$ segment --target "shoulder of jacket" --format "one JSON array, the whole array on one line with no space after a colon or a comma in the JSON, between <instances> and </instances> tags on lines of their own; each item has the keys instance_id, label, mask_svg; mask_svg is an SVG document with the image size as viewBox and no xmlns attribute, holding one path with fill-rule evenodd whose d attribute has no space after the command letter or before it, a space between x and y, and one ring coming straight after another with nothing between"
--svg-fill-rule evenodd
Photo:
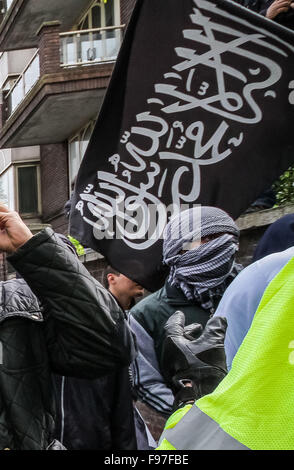
<instances>
[{"instance_id":1,"label":"shoulder of jacket","mask_svg":"<svg viewBox=\"0 0 294 470\"><path fill-rule=\"evenodd\" d=\"M28 285L23 279L13 279L11 280L0 282L0 322L12 317L20 317L30 319L36 321L43 321L42 308L41 304Z\"/></svg>"},{"instance_id":2,"label":"shoulder of jacket","mask_svg":"<svg viewBox=\"0 0 294 470\"><path fill-rule=\"evenodd\" d=\"M118 303L113 295L98 281L94 279L99 305L103 310L106 313L111 317L114 322L116 322L119 320L125 320L127 317L124 311Z\"/></svg>"}]
</instances>

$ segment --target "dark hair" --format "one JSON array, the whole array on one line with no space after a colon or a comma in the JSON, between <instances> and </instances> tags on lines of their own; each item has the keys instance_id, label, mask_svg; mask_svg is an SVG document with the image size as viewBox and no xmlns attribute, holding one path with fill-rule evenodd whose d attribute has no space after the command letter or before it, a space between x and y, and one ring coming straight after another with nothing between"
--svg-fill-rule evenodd
<instances>
[{"instance_id":1,"label":"dark hair","mask_svg":"<svg viewBox=\"0 0 294 470\"><path fill-rule=\"evenodd\" d=\"M113 268L109 265L104 269L103 273L102 280L103 285L108 289L109 288L108 277L107 279L108 274L114 274L118 276L121 274L121 273Z\"/></svg>"}]
</instances>

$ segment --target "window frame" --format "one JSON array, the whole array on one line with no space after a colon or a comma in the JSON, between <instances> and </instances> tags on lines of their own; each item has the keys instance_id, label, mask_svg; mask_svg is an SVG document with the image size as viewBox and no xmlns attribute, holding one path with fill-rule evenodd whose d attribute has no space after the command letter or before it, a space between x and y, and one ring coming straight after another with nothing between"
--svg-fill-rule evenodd
<instances>
[{"instance_id":1,"label":"window frame","mask_svg":"<svg viewBox=\"0 0 294 470\"><path fill-rule=\"evenodd\" d=\"M77 139L78 143L79 155L78 154L79 162L78 168L80 168L81 163L85 154L81 155L81 143L83 140L83 138L89 129L90 129L90 136L91 136L95 126L96 120L90 120L87 124L78 130L72 137L68 139L68 177L69 197L70 197L72 193L71 185L73 181L72 182L71 161L71 156L70 145ZM77 173L73 179L77 176Z\"/></svg>"},{"instance_id":2,"label":"window frame","mask_svg":"<svg viewBox=\"0 0 294 470\"><path fill-rule=\"evenodd\" d=\"M37 217L41 216L42 211L41 202L41 185L40 164L37 162L29 162L27 163L19 163L14 165L14 175L15 197L15 205L16 211L20 213L23 218L28 218ZM30 212L28 213L20 212L19 207L20 207L19 200L19 180L18 169L24 167L36 167L37 185L37 212Z\"/></svg>"},{"instance_id":3,"label":"window frame","mask_svg":"<svg viewBox=\"0 0 294 470\"><path fill-rule=\"evenodd\" d=\"M94 0L86 12L82 15L80 19L77 23L77 25L76 29L78 30L82 30L81 26L82 24L85 20L88 15L88 28L85 29L92 29L93 27L93 21L91 13L92 9L96 6L99 6L101 9L101 23L100 27L102 28L106 26L105 24L106 20L105 9L105 3L101 0ZM120 24L120 0L113 0L114 4L114 22L113 26L119 26Z\"/></svg>"}]
</instances>

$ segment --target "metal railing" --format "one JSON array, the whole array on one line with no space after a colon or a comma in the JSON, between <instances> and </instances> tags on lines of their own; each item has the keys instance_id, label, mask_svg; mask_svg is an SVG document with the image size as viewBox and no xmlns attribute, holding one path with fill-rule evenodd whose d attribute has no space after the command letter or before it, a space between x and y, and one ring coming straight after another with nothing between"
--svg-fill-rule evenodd
<instances>
[{"instance_id":1,"label":"metal railing","mask_svg":"<svg viewBox=\"0 0 294 470\"><path fill-rule=\"evenodd\" d=\"M11 89L8 93L6 97L7 104L8 110L8 118L19 105L27 94L37 81L40 76L39 55L39 51L36 52L24 70L20 75Z\"/></svg>"},{"instance_id":2,"label":"metal railing","mask_svg":"<svg viewBox=\"0 0 294 470\"><path fill-rule=\"evenodd\" d=\"M65 67L68 66L87 65L102 62L116 60L121 43L123 34L124 25L117 26L91 29L65 32L60 34L61 48L60 46L61 58L61 66Z\"/></svg>"}]
</instances>

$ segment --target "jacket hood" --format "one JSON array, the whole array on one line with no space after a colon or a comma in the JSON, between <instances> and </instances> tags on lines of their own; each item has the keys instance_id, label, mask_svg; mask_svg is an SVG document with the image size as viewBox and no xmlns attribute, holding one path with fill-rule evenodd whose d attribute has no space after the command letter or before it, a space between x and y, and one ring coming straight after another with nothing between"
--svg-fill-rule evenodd
<instances>
[{"instance_id":1,"label":"jacket hood","mask_svg":"<svg viewBox=\"0 0 294 470\"><path fill-rule=\"evenodd\" d=\"M265 232L263 236L259 242L257 246L253 257L252 262L254 262L268 255L282 251L294 246L294 214L289 214L275 221Z\"/></svg>"}]
</instances>

